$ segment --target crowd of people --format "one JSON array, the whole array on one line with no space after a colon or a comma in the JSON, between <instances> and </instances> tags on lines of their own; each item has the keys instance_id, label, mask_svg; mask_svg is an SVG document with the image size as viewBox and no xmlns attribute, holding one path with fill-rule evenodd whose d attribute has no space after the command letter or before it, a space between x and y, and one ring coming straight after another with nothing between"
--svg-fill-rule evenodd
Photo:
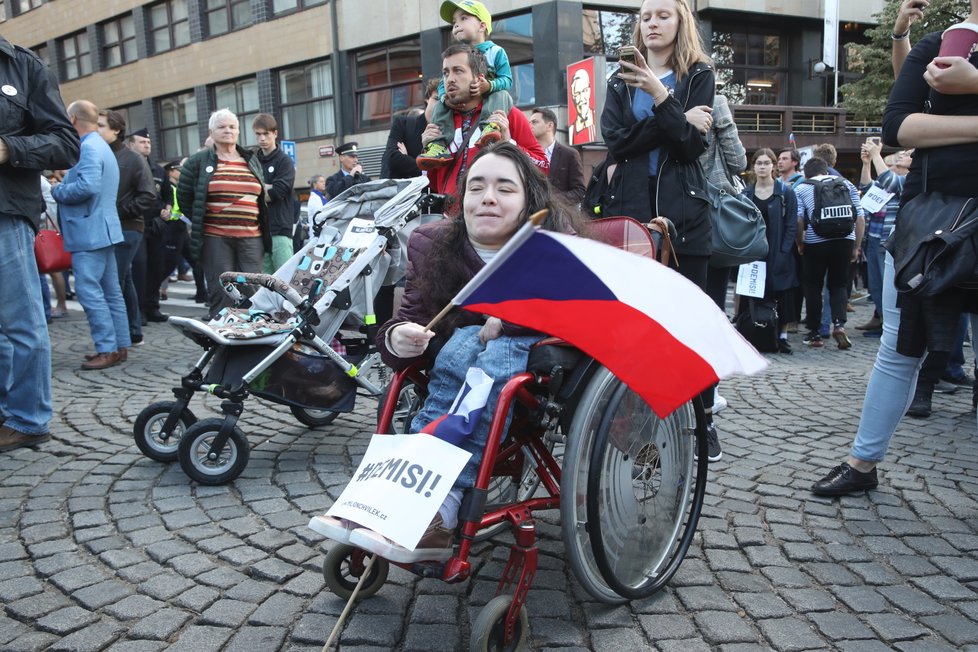
<instances>
[{"instance_id":1,"label":"crowd of people","mask_svg":"<svg viewBox=\"0 0 978 652\"><path fill-rule=\"evenodd\" d=\"M968 379L962 368L963 315L973 313L971 293L961 290L935 300L895 300L892 256L883 247L898 225L899 208L926 189L968 196L967 171L973 169L978 71L964 58L937 59L940 35L929 35L911 49L906 36L927 3L904 1L893 35L896 84L885 115L883 138L869 138L860 150L861 174L856 184L840 175L832 144L817 145L804 163L797 148L760 149L747 155L699 34L697 20L687 0L644 0L635 30L633 53L610 78L599 124L609 155L588 183L578 151L557 141L558 117L547 107L517 110L508 91L513 82L505 50L491 41L492 16L483 4L474 0L445 1L440 9L456 41L443 52L442 78L425 83L425 106L394 117L382 164L383 178L410 178L426 173L432 190L458 199L441 224L418 230L409 252L413 263L401 309L380 330L379 344L392 367L425 354L432 336L448 343L433 360L435 388L419 419L433 419L443 412L470 361L518 369L523 344L536 338L493 319L449 320L433 333L421 327L434 304L440 304L494 255L533 209L551 208L549 227L584 234L583 215L628 215L643 221L666 215L675 225L675 268L725 308L732 269L711 265L711 186L745 195L765 221L768 244L764 298L777 306L777 351L791 354L790 334L798 332L804 345L819 348L830 337L842 351L854 346L847 325L855 274L864 260L873 318L856 328L882 339L851 456L812 488L817 494L839 495L876 486L875 469L900 418L930 414L930 393ZM129 348L142 342L145 321L166 321L158 303L170 273L192 266L197 295L212 319L229 302L217 279L223 271L270 272L280 267L310 233L316 216L330 200L354 185L371 181L359 161L356 141L337 147L340 169L332 175L309 178L308 226L298 223L294 165L279 147L276 118L263 112L251 122L258 148L241 147L239 118L225 108L210 115L208 141L195 155L160 167L151 161L152 145L146 129L129 134L123 115L80 99L64 108L53 80L35 56L0 39L0 64L47 104L38 103L32 135L0 135L0 156L4 186L24 188L0 194L0 249L5 281L0 292L0 365L13 370L0 392L0 451L44 441L50 416L50 352L45 321L64 314L71 287L60 273L51 277L56 303L52 310L27 245L41 219L58 223L73 259L74 290L86 314L94 346L81 368L99 371L126 361ZM707 418L710 462L723 456L713 416L727 405L714 385L701 392ZM438 537L454 526L463 483L450 496L433 527ZM846 221L829 230L824 203L833 191L847 207ZM338 537L356 524L330 523L322 526ZM502 360L492 352L499 339L508 349ZM456 343L465 364L446 357ZM929 168L919 165L915 148L923 149ZM883 157L883 142L902 148ZM978 19L978 0L972 0L972 19ZM747 304L735 298L735 313Z\"/></svg>"}]
</instances>

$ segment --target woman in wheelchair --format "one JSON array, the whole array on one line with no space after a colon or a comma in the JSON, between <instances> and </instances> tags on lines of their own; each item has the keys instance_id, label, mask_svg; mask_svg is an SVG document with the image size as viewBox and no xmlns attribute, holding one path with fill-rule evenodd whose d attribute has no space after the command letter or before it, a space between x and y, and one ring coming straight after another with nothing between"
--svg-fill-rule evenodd
<instances>
[{"instance_id":1,"label":"woman in wheelchair","mask_svg":"<svg viewBox=\"0 0 978 652\"><path fill-rule=\"evenodd\" d=\"M426 401L411 426L414 433L448 412L471 367L479 367L494 381L488 402L472 434L461 446L473 455L413 553L372 532L378 551L394 561L446 560L451 554L452 539L464 490L474 485L498 395L505 382L516 374L525 371L531 347L545 335L459 309L453 310L430 331L424 327L496 253L535 211L550 209L542 228L571 233L582 231L582 219L553 197L546 178L531 163L522 150L510 143L499 143L482 149L473 161L461 188L462 216L420 226L410 238L405 292L398 314L380 328L377 341L385 363L395 369L403 369L423 357L432 363ZM350 531L358 526L343 519L320 516L317 531L343 543L349 541Z\"/></svg>"}]
</instances>

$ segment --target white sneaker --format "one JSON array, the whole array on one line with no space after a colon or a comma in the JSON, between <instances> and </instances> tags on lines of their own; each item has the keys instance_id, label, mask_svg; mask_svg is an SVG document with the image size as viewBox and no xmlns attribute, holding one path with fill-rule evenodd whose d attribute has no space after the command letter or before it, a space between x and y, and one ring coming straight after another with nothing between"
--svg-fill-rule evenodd
<instances>
[{"instance_id":1,"label":"white sneaker","mask_svg":"<svg viewBox=\"0 0 978 652\"><path fill-rule=\"evenodd\" d=\"M344 544L349 543L351 534L355 529L360 526L346 519L339 519L334 517L323 515L312 518L308 526L309 528L326 537Z\"/></svg>"},{"instance_id":2,"label":"white sneaker","mask_svg":"<svg viewBox=\"0 0 978 652\"><path fill-rule=\"evenodd\" d=\"M727 408L728 404L727 400L719 394L718 389L714 389L714 396L712 412L715 415Z\"/></svg>"}]
</instances>

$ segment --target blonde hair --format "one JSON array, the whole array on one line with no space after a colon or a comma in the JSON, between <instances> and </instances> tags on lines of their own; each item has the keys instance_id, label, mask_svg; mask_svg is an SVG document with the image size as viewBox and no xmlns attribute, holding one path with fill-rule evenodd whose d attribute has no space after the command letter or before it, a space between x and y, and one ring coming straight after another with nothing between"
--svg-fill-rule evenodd
<instances>
[{"instance_id":1,"label":"blonde hair","mask_svg":"<svg viewBox=\"0 0 978 652\"><path fill-rule=\"evenodd\" d=\"M706 52L699 32L697 19L686 0L674 0L678 20L678 24L675 45L668 61L669 65L675 73L677 81L686 76L696 63L712 64L712 60ZM648 52L641 35L641 18L639 17L633 31L633 43L642 55L647 57Z\"/></svg>"}]
</instances>

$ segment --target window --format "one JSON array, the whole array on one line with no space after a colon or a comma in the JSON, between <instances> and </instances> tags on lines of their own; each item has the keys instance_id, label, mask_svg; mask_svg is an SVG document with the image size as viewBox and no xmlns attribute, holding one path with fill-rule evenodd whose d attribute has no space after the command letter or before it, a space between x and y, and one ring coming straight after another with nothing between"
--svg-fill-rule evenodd
<instances>
[{"instance_id":1,"label":"window","mask_svg":"<svg viewBox=\"0 0 978 652\"><path fill-rule=\"evenodd\" d=\"M160 152L160 157L169 160L177 159L195 152L200 144L197 126L197 112L196 99L193 91L188 91L183 93L158 99L158 109L160 117L162 146Z\"/></svg>"},{"instance_id":2,"label":"window","mask_svg":"<svg viewBox=\"0 0 978 652\"><path fill-rule=\"evenodd\" d=\"M423 104L423 96L420 41L417 37L386 46L358 52L355 56L356 76L357 127L363 129L389 125L393 114L410 107Z\"/></svg>"},{"instance_id":3,"label":"window","mask_svg":"<svg viewBox=\"0 0 978 652\"><path fill-rule=\"evenodd\" d=\"M137 51L134 22L132 13L105 23L101 26L103 39L103 59L106 69L134 61L138 58Z\"/></svg>"},{"instance_id":4,"label":"window","mask_svg":"<svg viewBox=\"0 0 978 652\"><path fill-rule=\"evenodd\" d=\"M146 127L147 125L143 108L141 104L135 104L114 109L123 116L126 123L126 131L127 135Z\"/></svg>"},{"instance_id":5,"label":"window","mask_svg":"<svg viewBox=\"0 0 978 652\"><path fill-rule=\"evenodd\" d=\"M44 4L46 0L11 0L11 7L13 15L16 16L27 12L37 8Z\"/></svg>"},{"instance_id":6,"label":"window","mask_svg":"<svg viewBox=\"0 0 978 652\"><path fill-rule=\"evenodd\" d=\"M48 48L46 44L42 44L30 49L43 61L50 66L50 61L48 53Z\"/></svg>"},{"instance_id":7,"label":"window","mask_svg":"<svg viewBox=\"0 0 978 652\"><path fill-rule=\"evenodd\" d=\"M83 31L63 38L59 42L62 60L62 68L65 80L72 80L92 73L91 58L87 33Z\"/></svg>"},{"instance_id":8,"label":"window","mask_svg":"<svg viewBox=\"0 0 978 652\"><path fill-rule=\"evenodd\" d=\"M719 26L713 33L713 56L717 71L717 90L725 95L731 104L775 105L783 103L786 69L781 53L781 39L778 34L760 31L725 29Z\"/></svg>"},{"instance_id":9,"label":"window","mask_svg":"<svg viewBox=\"0 0 978 652\"><path fill-rule=\"evenodd\" d=\"M591 54L602 54L607 56L605 73L606 78L618 72L617 54L620 47L633 44L633 35L638 16L637 12L585 9L583 13L584 56Z\"/></svg>"},{"instance_id":10,"label":"window","mask_svg":"<svg viewBox=\"0 0 978 652\"><path fill-rule=\"evenodd\" d=\"M244 27L252 23L252 14L250 0L206 0L205 10L208 35L213 36L218 35Z\"/></svg>"},{"instance_id":11,"label":"window","mask_svg":"<svg viewBox=\"0 0 978 652\"><path fill-rule=\"evenodd\" d=\"M216 109L228 108L238 117L240 131L239 142L246 147L258 145L251 127L251 122L260 111L258 85L256 78L250 78L242 80L215 85L213 90Z\"/></svg>"},{"instance_id":12,"label":"window","mask_svg":"<svg viewBox=\"0 0 978 652\"><path fill-rule=\"evenodd\" d=\"M333 88L332 75L329 61L321 61L279 71L279 88L282 107L282 122L279 131L294 140L308 139L335 133L335 119L333 103Z\"/></svg>"},{"instance_id":13,"label":"window","mask_svg":"<svg viewBox=\"0 0 978 652\"><path fill-rule=\"evenodd\" d=\"M158 53L186 45L190 43L190 28L186 0L165 0L149 7L149 24L151 48L153 53Z\"/></svg>"},{"instance_id":14,"label":"window","mask_svg":"<svg viewBox=\"0 0 978 652\"><path fill-rule=\"evenodd\" d=\"M327 0L273 0L273 13L278 14L303 9L325 4Z\"/></svg>"},{"instance_id":15,"label":"window","mask_svg":"<svg viewBox=\"0 0 978 652\"><path fill-rule=\"evenodd\" d=\"M510 62L513 79L513 85L510 92L516 105L523 107L535 105L535 78L533 58L533 33L532 14L526 13L493 21L491 37L492 41L505 49Z\"/></svg>"}]
</instances>

